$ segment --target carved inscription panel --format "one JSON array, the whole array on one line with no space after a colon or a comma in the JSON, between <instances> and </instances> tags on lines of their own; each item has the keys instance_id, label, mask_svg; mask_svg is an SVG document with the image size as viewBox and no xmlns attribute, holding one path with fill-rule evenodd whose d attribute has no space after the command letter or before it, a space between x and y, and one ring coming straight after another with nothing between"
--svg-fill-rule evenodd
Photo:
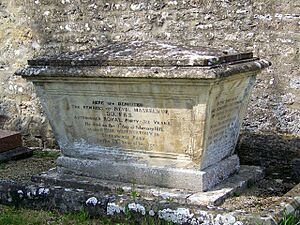
<instances>
[{"instance_id":1,"label":"carved inscription panel","mask_svg":"<svg viewBox=\"0 0 300 225\"><path fill-rule=\"evenodd\" d=\"M68 113L74 120L74 126L81 126L88 134L92 134L88 138L91 143L99 144L106 147L116 147L134 150L159 151L172 151L184 153L189 149L186 141L189 137L189 132L192 122L192 109L183 108L179 109L151 107L147 101L143 100L133 101L129 99L124 100L116 98L88 98L83 104L73 99L70 101L71 107Z\"/></svg>"},{"instance_id":2,"label":"carved inscription panel","mask_svg":"<svg viewBox=\"0 0 300 225\"><path fill-rule=\"evenodd\" d=\"M244 113L248 102L250 91L252 89L255 77L245 77L244 79L228 81L220 84L214 90L211 97L212 99L210 121L208 125L208 130L209 130L206 142L205 156L206 162L202 164L204 167L215 163L232 154L234 150L238 137Z\"/></svg>"},{"instance_id":3,"label":"carved inscription panel","mask_svg":"<svg viewBox=\"0 0 300 225\"><path fill-rule=\"evenodd\" d=\"M110 147L132 151L153 152L183 154L192 156L195 150L201 148L205 108L205 104L197 104L197 97L179 96L174 97L166 96L145 96L141 97L135 96L107 96L107 94L95 95L77 94L76 95L68 94L63 98L65 102L59 111L64 111L61 115L63 118L64 128L67 135L68 142L75 142L82 139L93 145L105 147Z\"/></svg>"}]
</instances>

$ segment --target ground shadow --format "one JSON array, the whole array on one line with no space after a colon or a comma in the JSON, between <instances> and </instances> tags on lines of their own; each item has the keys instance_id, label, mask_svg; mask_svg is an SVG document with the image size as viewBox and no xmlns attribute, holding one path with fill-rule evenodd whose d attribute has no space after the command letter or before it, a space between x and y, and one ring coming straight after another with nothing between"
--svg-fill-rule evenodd
<instances>
[{"instance_id":1,"label":"ground shadow","mask_svg":"<svg viewBox=\"0 0 300 225\"><path fill-rule=\"evenodd\" d=\"M238 144L236 148L236 152L240 158L241 164L261 166L265 168L265 180L258 182L255 186L259 189L266 189L263 193L266 196L277 196L288 191L296 184L300 181L300 138L295 136L286 135L282 135L274 133L260 133L242 132L239 138Z\"/></svg>"}]
</instances>

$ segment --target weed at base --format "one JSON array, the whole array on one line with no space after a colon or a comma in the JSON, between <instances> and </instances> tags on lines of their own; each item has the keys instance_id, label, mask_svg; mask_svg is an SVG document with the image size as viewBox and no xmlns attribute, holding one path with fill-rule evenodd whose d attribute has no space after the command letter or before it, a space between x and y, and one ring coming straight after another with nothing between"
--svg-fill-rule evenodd
<instances>
[{"instance_id":1,"label":"weed at base","mask_svg":"<svg viewBox=\"0 0 300 225\"><path fill-rule=\"evenodd\" d=\"M0 170L5 170L6 168L6 163L0 163Z\"/></svg>"},{"instance_id":2,"label":"weed at base","mask_svg":"<svg viewBox=\"0 0 300 225\"><path fill-rule=\"evenodd\" d=\"M46 151L36 150L38 151L34 151L33 156L35 158L50 158L55 159L59 157L60 156L60 152Z\"/></svg>"},{"instance_id":3,"label":"weed at base","mask_svg":"<svg viewBox=\"0 0 300 225\"><path fill-rule=\"evenodd\" d=\"M279 225L300 225L300 215L296 215L295 213L292 213L288 215L285 215L281 222L280 221Z\"/></svg>"}]
</instances>

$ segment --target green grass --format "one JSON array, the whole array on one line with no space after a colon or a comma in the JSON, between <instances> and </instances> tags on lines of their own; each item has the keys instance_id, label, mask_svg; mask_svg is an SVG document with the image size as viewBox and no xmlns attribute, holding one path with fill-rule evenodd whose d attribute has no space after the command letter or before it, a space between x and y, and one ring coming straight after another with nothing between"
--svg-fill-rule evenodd
<instances>
[{"instance_id":1,"label":"green grass","mask_svg":"<svg viewBox=\"0 0 300 225\"><path fill-rule=\"evenodd\" d=\"M136 191L134 189L131 193L131 197L134 199L135 199L141 195Z\"/></svg>"},{"instance_id":2,"label":"green grass","mask_svg":"<svg viewBox=\"0 0 300 225\"><path fill-rule=\"evenodd\" d=\"M110 220L106 218L100 219L94 219L90 218L89 214L83 211L78 213L61 214L57 212L38 210L34 210L26 209L4 206L0 206L0 225L38 225L42 224L61 225L92 225L96 224L103 225L115 224Z\"/></svg>"},{"instance_id":3,"label":"green grass","mask_svg":"<svg viewBox=\"0 0 300 225\"><path fill-rule=\"evenodd\" d=\"M63 214L53 211L34 210L21 208L18 208L0 205L0 225L38 225L42 224L57 225L136 225L134 224L143 225L171 225L174 223L163 221L155 217L145 216L138 220L134 221L133 214L129 209L125 210L125 218L121 219L121 221L116 221L109 217L99 218L91 218L87 212L83 211L76 213L71 213Z\"/></svg>"},{"instance_id":4,"label":"green grass","mask_svg":"<svg viewBox=\"0 0 300 225\"><path fill-rule=\"evenodd\" d=\"M283 220L278 224L280 225L300 225L300 216L298 215L296 215L293 213L285 216L284 216Z\"/></svg>"},{"instance_id":5,"label":"green grass","mask_svg":"<svg viewBox=\"0 0 300 225\"><path fill-rule=\"evenodd\" d=\"M0 170L5 170L6 168L6 163L0 163Z\"/></svg>"},{"instance_id":6,"label":"green grass","mask_svg":"<svg viewBox=\"0 0 300 225\"><path fill-rule=\"evenodd\" d=\"M47 151L43 151L39 150L38 151L34 151L33 156L33 157L38 158L48 158L55 159L59 157L60 156L60 152Z\"/></svg>"},{"instance_id":7,"label":"green grass","mask_svg":"<svg viewBox=\"0 0 300 225\"><path fill-rule=\"evenodd\" d=\"M39 220L41 220L42 219L36 216L37 215L33 216L29 214L31 213L17 212L17 210L15 208L11 207L1 207L0 216L0 224L5 225L13 225L17 224L21 225L30 224L38 224Z\"/></svg>"},{"instance_id":8,"label":"green grass","mask_svg":"<svg viewBox=\"0 0 300 225\"><path fill-rule=\"evenodd\" d=\"M233 196L236 197L240 197L241 195L241 193L237 191L233 193Z\"/></svg>"}]
</instances>

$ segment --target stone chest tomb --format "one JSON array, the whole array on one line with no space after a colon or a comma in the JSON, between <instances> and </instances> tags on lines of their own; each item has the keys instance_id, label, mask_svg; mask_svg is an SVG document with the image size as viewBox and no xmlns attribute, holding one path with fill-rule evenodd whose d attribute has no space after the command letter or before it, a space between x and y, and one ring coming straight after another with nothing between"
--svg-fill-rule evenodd
<instances>
[{"instance_id":1,"label":"stone chest tomb","mask_svg":"<svg viewBox=\"0 0 300 225\"><path fill-rule=\"evenodd\" d=\"M233 154L239 133L243 116L246 110L248 100L258 72L269 65L266 61L253 58L252 53L239 53L232 51L221 51L209 48L180 46L153 42L149 43L136 41L127 43L113 44L100 49L94 49L88 52L79 52L39 58L29 61L29 66L17 72L34 84L62 151L62 155L57 161L59 174L74 174L104 179L173 188L201 191L208 190L221 181L239 170L239 157Z\"/></svg>"}]
</instances>

